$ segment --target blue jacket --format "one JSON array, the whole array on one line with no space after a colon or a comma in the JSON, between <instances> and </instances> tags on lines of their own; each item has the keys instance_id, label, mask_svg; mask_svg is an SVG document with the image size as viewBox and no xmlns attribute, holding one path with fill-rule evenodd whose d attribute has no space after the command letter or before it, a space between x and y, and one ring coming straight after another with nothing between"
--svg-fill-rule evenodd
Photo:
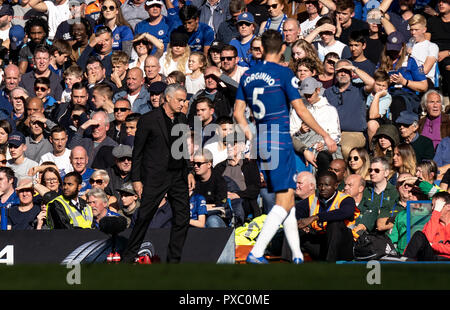
<instances>
[{"instance_id":1,"label":"blue jacket","mask_svg":"<svg viewBox=\"0 0 450 310\"><path fill-rule=\"evenodd\" d=\"M138 96L132 105L132 111L133 113L137 113L144 114L152 110L153 108L150 102L150 94L145 86L142 86L141 90ZM113 97L113 102L115 103L118 99L123 98L127 98L128 94L127 95L127 91L123 90L116 93Z\"/></svg>"}]
</instances>

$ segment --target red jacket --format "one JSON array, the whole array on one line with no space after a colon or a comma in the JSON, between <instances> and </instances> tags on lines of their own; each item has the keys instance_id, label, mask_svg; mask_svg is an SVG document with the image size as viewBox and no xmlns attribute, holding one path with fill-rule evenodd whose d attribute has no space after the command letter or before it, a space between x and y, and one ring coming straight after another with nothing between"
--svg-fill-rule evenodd
<instances>
[{"instance_id":1,"label":"red jacket","mask_svg":"<svg viewBox=\"0 0 450 310\"><path fill-rule=\"evenodd\" d=\"M450 258L450 225L445 225L439 221L442 212L434 210L432 214L431 219L424 225L423 232L426 236L428 240L432 245L432 247L436 254L442 256Z\"/></svg>"}]
</instances>

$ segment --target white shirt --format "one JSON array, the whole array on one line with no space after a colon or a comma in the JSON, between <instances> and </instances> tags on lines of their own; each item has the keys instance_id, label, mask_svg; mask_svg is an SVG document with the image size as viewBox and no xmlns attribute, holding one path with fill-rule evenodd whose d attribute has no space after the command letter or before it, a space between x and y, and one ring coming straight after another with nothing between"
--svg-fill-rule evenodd
<instances>
[{"instance_id":1,"label":"white shirt","mask_svg":"<svg viewBox=\"0 0 450 310\"><path fill-rule=\"evenodd\" d=\"M337 40L336 39L335 43L329 46L325 46L322 42L322 41L317 42L318 49L317 49L320 60L323 61L326 55L331 52L334 52L338 54L341 59L343 50L347 45Z\"/></svg>"},{"instance_id":2,"label":"white shirt","mask_svg":"<svg viewBox=\"0 0 450 310\"><path fill-rule=\"evenodd\" d=\"M310 112L316 121L330 136L336 143L340 143L341 133L340 124L337 109L333 106L329 104L328 100L324 97L320 96L320 100L316 103L312 105L307 103L305 104L307 108ZM302 123L301 119L296 113L295 109L291 109L290 116L290 132L291 136L300 130Z\"/></svg>"},{"instance_id":3,"label":"white shirt","mask_svg":"<svg viewBox=\"0 0 450 310\"><path fill-rule=\"evenodd\" d=\"M53 39L55 34L58 27L62 22L70 19L71 15L69 7L69 0L66 0L64 3L56 6L52 1L44 1L47 7L48 22L49 28L49 39Z\"/></svg>"},{"instance_id":4,"label":"white shirt","mask_svg":"<svg viewBox=\"0 0 450 310\"><path fill-rule=\"evenodd\" d=\"M200 90L204 89L205 87L205 83L204 76L202 73L201 76L195 79L193 79L191 75L186 75L186 79L185 84L187 91L188 94L195 94Z\"/></svg>"},{"instance_id":5,"label":"white shirt","mask_svg":"<svg viewBox=\"0 0 450 310\"><path fill-rule=\"evenodd\" d=\"M321 17L319 14L315 19L311 20L307 19L302 23L300 24L301 34L303 37L304 38L311 32L314 30L317 22ZM320 40L320 39L319 35L318 37L314 39L314 41L318 41L317 38Z\"/></svg>"},{"instance_id":6,"label":"white shirt","mask_svg":"<svg viewBox=\"0 0 450 310\"><path fill-rule=\"evenodd\" d=\"M73 171L73 168L70 162L70 158L71 150L66 148L64 153L60 156L56 156L52 153L54 152L49 152L43 155L41 158L39 165L47 161L54 162L58 168L62 177L66 174Z\"/></svg>"},{"instance_id":7,"label":"white shirt","mask_svg":"<svg viewBox=\"0 0 450 310\"><path fill-rule=\"evenodd\" d=\"M426 76L426 77L431 79L434 83L435 79L436 69L436 65L438 57L439 50L438 45L427 40L415 43L412 49L411 56L415 59L418 66L423 66L425 62L427 57L434 57L436 60L436 62Z\"/></svg>"},{"instance_id":8,"label":"white shirt","mask_svg":"<svg viewBox=\"0 0 450 310\"><path fill-rule=\"evenodd\" d=\"M206 149L210 151L212 153L213 157L213 167L214 167L219 163L220 163L228 158L228 153L227 148L225 148L222 150L219 149L219 141L213 141L215 142L207 143L204 147L204 149Z\"/></svg>"},{"instance_id":9,"label":"white shirt","mask_svg":"<svg viewBox=\"0 0 450 310\"><path fill-rule=\"evenodd\" d=\"M178 63L170 59L170 63L166 65L166 58L167 52L164 52L164 53L159 60L161 68L160 72L159 73L164 75L167 76L172 72L174 71L178 71ZM188 61L186 61L185 68L185 74L193 72L188 68Z\"/></svg>"},{"instance_id":10,"label":"white shirt","mask_svg":"<svg viewBox=\"0 0 450 310\"><path fill-rule=\"evenodd\" d=\"M240 80L244 72L248 70L250 68L237 65L237 69L233 75L229 77L231 78L238 83L240 83Z\"/></svg>"},{"instance_id":11,"label":"white shirt","mask_svg":"<svg viewBox=\"0 0 450 310\"><path fill-rule=\"evenodd\" d=\"M5 40L9 39L9 32L11 28L11 24L10 24L8 29L4 30L0 30L0 39L2 39L3 41L7 41Z\"/></svg>"}]
</instances>

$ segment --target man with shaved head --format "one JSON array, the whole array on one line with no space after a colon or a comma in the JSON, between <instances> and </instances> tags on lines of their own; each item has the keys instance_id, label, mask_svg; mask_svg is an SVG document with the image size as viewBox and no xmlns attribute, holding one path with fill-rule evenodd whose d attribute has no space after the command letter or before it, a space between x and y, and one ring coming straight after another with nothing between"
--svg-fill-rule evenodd
<instances>
[{"instance_id":1,"label":"man with shaved head","mask_svg":"<svg viewBox=\"0 0 450 310\"><path fill-rule=\"evenodd\" d=\"M314 194L316 187L316 180L313 174L307 171L302 171L304 172L300 172L298 175L297 174L295 195L302 200L307 198L311 195Z\"/></svg>"},{"instance_id":2,"label":"man with shaved head","mask_svg":"<svg viewBox=\"0 0 450 310\"><path fill-rule=\"evenodd\" d=\"M113 101L116 102L120 98L127 98L131 105L131 112L136 113L144 114L152 110L152 106L149 102L150 98L150 95L145 84L144 72L140 68L136 67L128 70L126 78L127 90L120 91L114 95Z\"/></svg>"},{"instance_id":3,"label":"man with shaved head","mask_svg":"<svg viewBox=\"0 0 450 310\"><path fill-rule=\"evenodd\" d=\"M91 167L92 163L95 159L97 153L99 149L103 146L116 146L117 144L113 139L107 136L107 132L109 128L109 121L108 116L104 111L99 111L94 114L91 119L90 119L81 125L75 134L70 142L69 146L70 150L76 146L82 146L86 149L88 156L89 160L88 167ZM84 134L87 128L91 128L92 132L91 137L85 137Z\"/></svg>"},{"instance_id":4,"label":"man with shaved head","mask_svg":"<svg viewBox=\"0 0 450 310\"><path fill-rule=\"evenodd\" d=\"M343 191L344 189L345 184L344 183L344 179L346 175L347 167L346 162L342 159L335 159L333 160L332 160L329 166L328 170L333 172L336 174L338 181L338 190Z\"/></svg>"},{"instance_id":5,"label":"man with shaved head","mask_svg":"<svg viewBox=\"0 0 450 310\"><path fill-rule=\"evenodd\" d=\"M0 92L0 115L5 112L5 116L10 116L13 109L12 102L12 98L9 97L10 93L14 88L18 87L21 77L19 69L16 65L12 64L5 67L4 72L5 87Z\"/></svg>"},{"instance_id":6,"label":"man with shaved head","mask_svg":"<svg viewBox=\"0 0 450 310\"><path fill-rule=\"evenodd\" d=\"M95 170L87 167L89 159L85 148L81 146L75 146L72 150L70 156L70 161L74 171L78 172L82 178L81 190L79 192L79 196L83 196L91 187L89 180L91 176Z\"/></svg>"},{"instance_id":7,"label":"man with shaved head","mask_svg":"<svg viewBox=\"0 0 450 310\"><path fill-rule=\"evenodd\" d=\"M146 83L149 87L152 83L157 82L165 82L166 77L163 75L159 73L161 69L160 63L158 58L152 55L148 55L146 59L144 64L144 68L146 79Z\"/></svg>"}]
</instances>

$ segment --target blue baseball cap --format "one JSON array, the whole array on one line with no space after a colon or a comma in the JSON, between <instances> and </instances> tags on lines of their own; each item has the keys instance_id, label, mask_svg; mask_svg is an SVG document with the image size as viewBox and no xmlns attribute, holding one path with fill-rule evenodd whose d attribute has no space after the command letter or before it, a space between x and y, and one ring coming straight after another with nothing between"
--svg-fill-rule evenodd
<instances>
[{"instance_id":1,"label":"blue baseball cap","mask_svg":"<svg viewBox=\"0 0 450 310\"><path fill-rule=\"evenodd\" d=\"M13 50L15 50L19 48L24 42L25 32L23 27L19 25L13 25L10 29L9 33L10 43L10 48Z\"/></svg>"},{"instance_id":2,"label":"blue baseball cap","mask_svg":"<svg viewBox=\"0 0 450 310\"><path fill-rule=\"evenodd\" d=\"M405 110L406 111L402 111L399 116L396 120L395 122L398 124L404 124L409 126L410 125L419 120L418 116L416 113Z\"/></svg>"},{"instance_id":3,"label":"blue baseball cap","mask_svg":"<svg viewBox=\"0 0 450 310\"><path fill-rule=\"evenodd\" d=\"M389 51L400 51L403 45L406 41L404 37L400 32L396 31L395 31L388 35L386 45L386 50Z\"/></svg>"},{"instance_id":4,"label":"blue baseball cap","mask_svg":"<svg viewBox=\"0 0 450 310\"><path fill-rule=\"evenodd\" d=\"M8 144L11 144L17 147L21 146L21 145L26 143L25 138L25 137L21 132L17 131L15 131L9 135L8 142Z\"/></svg>"},{"instance_id":5,"label":"blue baseball cap","mask_svg":"<svg viewBox=\"0 0 450 310\"><path fill-rule=\"evenodd\" d=\"M241 22L255 23L254 17L251 13L247 12L243 12L245 13L242 13L238 16L237 21L236 23L239 24Z\"/></svg>"}]
</instances>

